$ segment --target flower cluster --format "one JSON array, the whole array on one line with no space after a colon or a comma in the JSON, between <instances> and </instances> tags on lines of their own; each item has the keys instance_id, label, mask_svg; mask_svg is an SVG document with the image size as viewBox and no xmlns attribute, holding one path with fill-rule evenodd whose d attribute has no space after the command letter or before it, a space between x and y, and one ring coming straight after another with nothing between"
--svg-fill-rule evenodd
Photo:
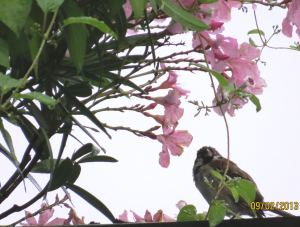
<instances>
[{"instance_id":1,"label":"flower cluster","mask_svg":"<svg viewBox=\"0 0 300 227\"><path fill-rule=\"evenodd\" d=\"M144 115L152 118L162 125L163 134L156 136L157 140L163 144L162 151L159 155L159 162L162 167L168 167L170 162L170 153L174 156L180 156L183 152L183 146L188 147L193 139L192 135L186 130L176 130L177 125L179 120L183 115L184 109L180 107L181 102L179 98L182 96L186 96L191 91L183 90L177 82L178 75L174 72L170 70L167 80L163 82L160 86L151 89L150 91L155 91L161 89L170 89L167 95L163 97L159 97L143 96L143 98L154 101L158 104L164 106L164 115L153 115L147 112L143 112ZM166 68L165 64L161 64L161 68L164 69Z\"/></svg>"},{"instance_id":2,"label":"flower cluster","mask_svg":"<svg viewBox=\"0 0 300 227\"><path fill-rule=\"evenodd\" d=\"M140 217L139 215L132 211L131 211L135 220L135 222L143 223L148 222L174 222L177 220L173 218L165 214L164 214L162 210L160 210L155 214L152 217L152 215L147 209L144 216L144 218ZM119 220L123 221L124 222L129 222L128 215L127 211L126 210L122 213L124 214L119 215ZM180 210L185 206L188 204L185 201L181 200L176 204L176 207Z\"/></svg>"}]
</instances>

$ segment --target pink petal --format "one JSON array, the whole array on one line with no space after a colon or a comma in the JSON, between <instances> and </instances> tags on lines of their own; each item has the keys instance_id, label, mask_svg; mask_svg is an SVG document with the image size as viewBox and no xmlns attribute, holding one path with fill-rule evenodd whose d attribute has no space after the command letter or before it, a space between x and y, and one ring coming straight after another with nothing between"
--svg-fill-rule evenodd
<instances>
[{"instance_id":1,"label":"pink petal","mask_svg":"<svg viewBox=\"0 0 300 227\"><path fill-rule=\"evenodd\" d=\"M155 214L154 214L153 218L153 222L162 222L163 220L163 212L164 211L160 210Z\"/></svg>"},{"instance_id":2,"label":"pink petal","mask_svg":"<svg viewBox=\"0 0 300 227\"><path fill-rule=\"evenodd\" d=\"M53 215L54 211L53 207L51 210L48 209L44 211L41 213L40 213L38 225L45 225ZM47 206L46 203L43 203L42 206L43 207Z\"/></svg>"},{"instance_id":3,"label":"pink petal","mask_svg":"<svg viewBox=\"0 0 300 227\"><path fill-rule=\"evenodd\" d=\"M123 214L119 215L119 220L121 220L125 222L129 222L128 217L127 210L124 210Z\"/></svg>"},{"instance_id":4,"label":"pink petal","mask_svg":"<svg viewBox=\"0 0 300 227\"><path fill-rule=\"evenodd\" d=\"M282 25L282 33L288 37L292 37L292 34L293 28L289 21L287 17L283 20Z\"/></svg>"},{"instance_id":5,"label":"pink petal","mask_svg":"<svg viewBox=\"0 0 300 227\"><path fill-rule=\"evenodd\" d=\"M134 212L132 211L131 211L133 214L136 221L136 222L140 222L144 223L146 221Z\"/></svg>"},{"instance_id":6,"label":"pink petal","mask_svg":"<svg viewBox=\"0 0 300 227\"><path fill-rule=\"evenodd\" d=\"M33 217L29 217L31 218L27 218L26 221L28 224L24 223L19 223L24 226L29 226L27 225L32 226L37 226L38 225L35 218ZM26 211L25 212L25 216L30 215L28 214L32 214L30 212Z\"/></svg>"},{"instance_id":7,"label":"pink petal","mask_svg":"<svg viewBox=\"0 0 300 227\"><path fill-rule=\"evenodd\" d=\"M62 225L67 225L65 223L66 219L62 218L55 218L55 219L45 225L47 226Z\"/></svg>"},{"instance_id":8,"label":"pink petal","mask_svg":"<svg viewBox=\"0 0 300 227\"><path fill-rule=\"evenodd\" d=\"M163 221L166 222L176 222L176 219L173 218L165 214L163 214Z\"/></svg>"},{"instance_id":9,"label":"pink petal","mask_svg":"<svg viewBox=\"0 0 300 227\"><path fill-rule=\"evenodd\" d=\"M151 213L147 210L146 209L145 217L145 221L148 222L153 222Z\"/></svg>"},{"instance_id":10,"label":"pink petal","mask_svg":"<svg viewBox=\"0 0 300 227\"><path fill-rule=\"evenodd\" d=\"M184 201L182 200L180 200L176 205L176 207L180 210L185 206L188 204Z\"/></svg>"},{"instance_id":11,"label":"pink petal","mask_svg":"<svg viewBox=\"0 0 300 227\"><path fill-rule=\"evenodd\" d=\"M170 162L170 156L168 151L167 150L163 150L163 151L159 153L159 163L162 167L167 168L169 166Z\"/></svg>"}]
</instances>

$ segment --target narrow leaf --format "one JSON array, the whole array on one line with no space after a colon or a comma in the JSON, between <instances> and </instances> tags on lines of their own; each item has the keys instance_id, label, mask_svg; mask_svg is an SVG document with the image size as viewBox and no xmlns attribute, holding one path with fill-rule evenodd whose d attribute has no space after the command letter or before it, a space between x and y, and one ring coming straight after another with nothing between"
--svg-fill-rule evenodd
<instances>
[{"instance_id":1,"label":"narrow leaf","mask_svg":"<svg viewBox=\"0 0 300 227\"><path fill-rule=\"evenodd\" d=\"M10 77L9 75L4 75L1 71L0 73L0 86L3 90L4 94L8 92L11 89L16 87L26 85L24 84L28 82L28 80L24 80L24 82L23 83L23 78L18 80Z\"/></svg>"},{"instance_id":2,"label":"narrow leaf","mask_svg":"<svg viewBox=\"0 0 300 227\"><path fill-rule=\"evenodd\" d=\"M73 171L69 179L68 178L68 183L73 184L74 184L77 179L79 176L81 171L81 167L78 163L74 163L74 166Z\"/></svg>"},{"instance_id":3,"label":"narrow leaf","mask_svg":"<svg viewBox=\"0 0 300 227\"><path fill-rule=\"evenodd\" d=\"M256 29L254 29L250 31L249 30L248 35L251 34L257 34L265 36L265 34L262 30Z\"/></svg>"},{"instance_id":4,"label":"narrow leaf","mask_svg":"<svg viewBox=\"0 0 300 227\"><path fill-rule=\"evenodd\" d=\"M177 22L186 27L194 31L201 31L210 29L210 27L201 20L195 16L187 12L178 6L170 0L162 0L161 9L169 16Z\"/></svg>"},{"instance_id":5,"label":"narrow leaf","mask_svg":"<svg viewBox=\"0 0 300 227\"><path fill-rule=\"evenodd\" d=\"M109 156L101 155L93 157L90 155L88 155L84 157L77 162L79 163L94 162L118 162L118 160L114 158Z\"/></svg>"},{"instance_id":6,"label":"narrow leaf","mask_svg":"<svg viewBox=\"0 0 300 227\"><path fill-rule=\"evenodd\" d=\"M94 196L85 190L73 184L66 183L65 186L74 192L85 200L91 205L98 210L103 214L110 220L114 223L116 219L115 219L113 215L107 207L99 200Z\"/></svg>"},{"instance_id":7,"label":"narrow leaf","mask_svg":"<svg viewBox=\"0 0 300 227\"><path fill-rule=\"evenodd\" d=\"M50 174L49 185L48 190L50 190L54 174L54 170L53 155L52 149L51 147L47 133L43 127L41 127L41 130L46 144L45 148L46 146L49 156L49 160ZM46 198L47 192L46 192L44 196L44 198Z\"/></svg>"},{"instance_id":8,"label":"narrow leaf","mask_svg":"<svg viewBox=\"0 0 300 227\"><path fill-rule=\"evenodd\" d=\"M9 60L9 47L6 41L0 37L0 65L6 67L8 69L10 67Z\"/></svg>"},{"instance_id":9,"label":"narrow leaf","mask_svg":"<svg viewBox=\"0 0 300 227\"><path fill-rule=\"evenodd\" d=\"M74 161L79 158L89 153L91 153L95 156L101 151L97 148L91 143L88 143L84 145L75 152L72 156L71 160Z\"/></svg>"},{"instance_id":10,"label":"narrow leaf","mask_svg":"<svg viewBox=\"0 0 300 227\"><path fill-rule=\"evenodd\" d=\"M72 24L80 23L87 24L91 25L99 29L99 30L112 36L116 39L118 38L117 34L112 31L103 21L100 21L94 18L90 17L70 17L63 21L64 22L64 26Z\"/></svg>"},{"instance_id":11,"label":"narrow leaf","mask_svg":"<svg viewBox=\"0 0 300 227\"><path fill-rule=\"evenodd\" d=\"M82 113L83 114L87 117L96 125L110 138L112 137L107 133L107 132L105 128L102 124L88 108L80 101L73 95L64 87L58 83L56 83L59 88L64 91L65 94L72 102Z\"/></svg>"},{"instance_id":12,"label":"narrow leaf","mask_svg":"<svg viewBox=\"0 0 300 227\"><path fill-rule=\"evenodd\" d=\"M9 133L4 127L3 122L1 116L0 119L0 129L4 139L8 147L9 147L11 156L15 163L17 160L15 153L14 148L11 137Z\"/></svg>"},{"instance_id":13,"label":"narrow leaf","mask_svg":"<svg viewBox=\"0 0 300 227\"><path fill-rule=\"evenodd\" d=\"M219 0L198 0L199 3L204 4L211 4L218 1Z\"/></svg>"},{"instance_id":14,"label":"narrow leaf","mask_svg":"<svg viewBox=\"0 0 300 227\"><path fill-rule=\"evenodd\" d=\"M73 170L73 165L72 161L68 158L67 158L56 168L53 174L53 177L52 182L49 188L49 191L53 191L62 186L66 183L72 174Z\"/></svg>"},{"instance_id":15,"label":"narrow leaf","mask_svg":"<svg viewBox=\"0 0 300 227\"><path fill-rule=\"evenodd\" d=\"M60 100L56 100L49 96L39 92L32 92L30 93L23 94L17 93L13 94L13 97L17 99L23 98L28 99L34 99L40 101L42 103L47 105L51 107L50 109L57 104Z\"/></svg>"},{"instance_id":16,"label":"narrow leaf","mask_svg":"<svg viewBox=\"0 0 300 227\"><path fill-rule=\"evenodd\" d=\"M149 2L154 12L157 13L157 9L158 11L156 0L149 0Z\"/></svg>"},{"instance_id":17,"label":"narrow leaf","mask_svg":"<svg viewBox=\"0 0 300 227\"><path fill-rule=\"evenodd\" d=\"M206 67L200 64L194 63L190 63L190 65L194 65L199 67L211 73L218 81L220 85L220 86L224 87L229 86L229 85L228 81L223 77L225 76L223 76L217 72Z\"/></svg>"},{"instance_id":18,"label":"narrow leaf","mask_svg":"<svg viewBox=\"0 0 300 227\"><path fill-rule=\"evenodd\" d=\"M67 43L68 48L70 53L70 56L71 60L76 68L78 73L80 72L83 64L86 52L86 48L87 32L86 28L84 24L72 24L68 26L66 26L63 30L63 34ZM59 16L62 20L66 19L70 17L82 17L83 13L76 2L72 0L65 0L61 6L59 10Z\"/></svg>"},{"instance_id":19,"label":"narrow leaf","mask_svg":"<svg viewBox=\"0 0 300 227\"><path fill-rule=\"evenodd\" d=\"M138 21L140 18L143 12L146 7L146 5L148 1L149 0L130 0L130 1L135 18L135 21Z\"/></svg>"},{"instance_id":20,"label":"narrow leaf","mask_svg":"<svg viewBox=\"0 0 300 227\"><path fill-rule=\"evenodd\" d=\"M259 112L261 109L260 101L259 100L256 96L252 94L251 98L250 96L250 100L256 107L256 112Z\"/></svg>"},{"instance_id":21,"label":"narrow leaf","mask_svg":"<svg viewBox=\"0 0 300 227\"><path fill-rule=\"evenodd\" d=\"M254 42L250 36L249 41L250 45L254 47L258 47Z\"/></svg>"},{"instance_id":22,"label":"narrow leaf","mask_svg":"<svg viewBox=\"0 0 300 227\"><path fill-rule=\"evenodd\" d=\"M63 2L65 0L37 0L38 5L39 5L45 14L47 14L49 12L55 12L60 6Z\"/></svg>"},{"instance_id":23,"label":"narrow leaf","mask_svg":"<svg viewBox=\"0 0 300 227\"><path fill-rule=\"evenodd\" d=\"M36 173L48 173L46 174L50 173L51 169L50 168L50 164L51 160L50 159L46 159L36 163L34 167L32 168L31 172ZM55 166L57 162L57 159L53 159L53 166ZM61 159L59 163L60 164L64 159Z\"/></svg>"}]
</instances>

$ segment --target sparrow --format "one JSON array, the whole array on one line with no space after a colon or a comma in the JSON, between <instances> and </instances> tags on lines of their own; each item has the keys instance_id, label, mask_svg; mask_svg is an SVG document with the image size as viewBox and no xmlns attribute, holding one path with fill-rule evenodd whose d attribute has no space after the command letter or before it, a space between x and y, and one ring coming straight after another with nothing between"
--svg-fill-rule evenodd
<instances>
[{"instance_id":1,"label":"sparrow","mask_svg":"<svg viewBox=\"0 0 300 227\"><path fill-rule=\"evenodd\" d=\"M196 159L193 168L193 177L197 188L208 203L210 204L211 200L215 199L217 191L216 189L219 185L220 179L215 176L210 170L214 170L218 172L223 176L227 165L228 159L224 158L214 147L205 146L198 150ZM247 202L240 196L238 202L235 202L234 198L229 188L227 187L223 187L218 197L219 200L224 200L228 204L227 208L235 213L239 215L248 215L254 217L254 214ZM256 193L254 202L258 202L262 203L264 200L264 198L257 187L255 182L250 175L241 169L233 162L229 160L229 166L227 174L230 178L239 177L242 179L250 181L254 184L256 189ZM295 216L291 214L282 210L268 210L279 215L286 217ZM265 217L264 210L260 209L255 211L258 218ZM205 182L205 178L210 182L212 187ZM226 216L231 216L233 215L227 212Z\"/></svg>"}]
</instances>

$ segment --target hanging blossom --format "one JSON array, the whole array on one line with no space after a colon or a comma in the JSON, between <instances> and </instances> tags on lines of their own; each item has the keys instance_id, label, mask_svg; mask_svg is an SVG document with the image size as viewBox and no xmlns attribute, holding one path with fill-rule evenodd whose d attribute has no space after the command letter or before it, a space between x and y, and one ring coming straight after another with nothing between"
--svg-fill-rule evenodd
<instances>
[{"instance_id":1,"label":"hanging blossom","mask_svg":"<svg viewBox=\"0 0 300 227\"><path fill-rule=\"evenodd\" d=\"M170 153L174 156L180 156L183 152L183 147L188 147L192 141L193 137L188 131L184 130L176 130L178 123L179 119L183 116L184 110L183 108L179 107L182 102L178 99L182 96L186 96L190 91L182 89L177 81L178 75L174 71L170 71L167 80L162 83L162 84L155 88L151 88L151 91L155 91L161 89L171 89L166 96L161 97L141 96L143 98L154 101L158 104L164 106L164 115L154 115L147 112L143 112L144 115L152 118L162 125L163 132L164 133L155 137L158 141L162 143L162 150L159 155L159 162L161 166L167 168L170 163ZM165 64L161 64L162 69L166 68Z\"/></svg>"},{"instance_id":2,"label":"hanging blossom","mask_svg":"<svg viewBox=\"0 0 300 227\"><path fill-rule=\"evenodd\" d=\"M218 34L215 39L209 39L205 37L206 41L212 48L206 52L209 61L212 67L212 69L224 75L230 84L239 87L247 81L249 81L249 86L242 88L246 91L256 95L260 95L263 91L263 87L266 87L267 85L264 79L260 77L260 72L256 64L253 60L260 56L260 50L256 48L245 42L238 46L237 40L229 37L225 37L222 35ZM230 116L234 116L236 114L234 112L235 108L242 108L245 103L241 98L235 98L231 104L238 104L229 106L227 104L222 106L224 112L228 112ZM218 88L217 92L219 100L223 99L222 89ZM222 114L219 107L213 108L218 114ZM227 72L231 71L231 76L228 76ZM216 104L216 100L214 100L212 104Z\"/></svg>"},{"instance_id":3,"label":"hanging blossom","mask_svg":"<svg viewBox=\"0 0 300 227\"><path fill-rule=\"evenodd\" d=\"M282 33L288 37L292 37L293 27L294 24L296 27L296 33L299 37L300 39L300 0L292 0L292 2L290 2L287 4L288 10L286 18L285 17L282 23Z\"/></svg>"}]
</instances>

